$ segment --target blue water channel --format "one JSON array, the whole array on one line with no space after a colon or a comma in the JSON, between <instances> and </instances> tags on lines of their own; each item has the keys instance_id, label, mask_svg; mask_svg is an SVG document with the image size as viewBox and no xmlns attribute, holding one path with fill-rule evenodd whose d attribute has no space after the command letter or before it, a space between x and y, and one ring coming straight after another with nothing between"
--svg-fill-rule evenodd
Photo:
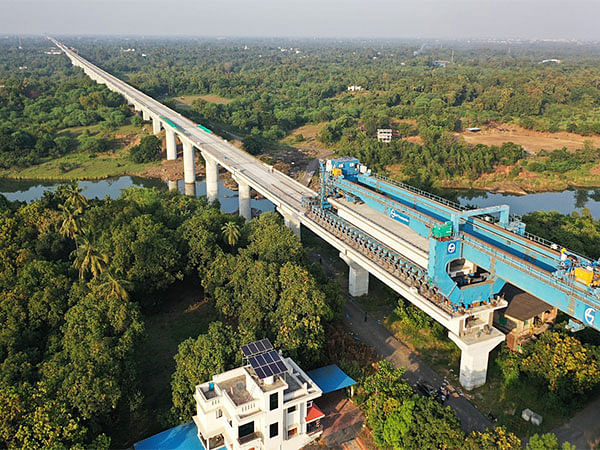
<instances>
[{"instance_id":1,"label":"blue water channel","mask_svg":"<svg viewBox=\"0 0 600 450\"><path fill-rule=\"evenodd\" d=\"M127 176L92 181L82 181L78 183L87 198L103 198L107 196L111 198L118 198L121 194L121 190L134 186L151 188L152 187L164 190L168 190L168 182L158 179ZM29 202L40 199L45 191L53 191L63 182L57 181L41 181L0 179L0 193L11 201L15 200ZM238 192L227 188L222 181L219 181L219 199L223 212L232 213L238 210ZM267 199L253 199L251 201L251 207L261 212L274 211L274 205ZM206 195L206 184L204 180L198 180L196 184L196 197ZM185 193L185 183L180 179L177 183L177 188L181 193Z\"/></svg>"}]
</instances>

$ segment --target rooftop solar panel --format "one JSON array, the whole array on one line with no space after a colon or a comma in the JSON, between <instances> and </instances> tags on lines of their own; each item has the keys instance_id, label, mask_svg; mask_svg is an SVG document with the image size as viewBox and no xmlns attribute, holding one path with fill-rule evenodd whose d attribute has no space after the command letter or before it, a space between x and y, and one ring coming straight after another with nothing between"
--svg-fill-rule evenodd
<instances>
[{"instance_id":1,"label":"rooftop solar panel","mask_svg":"<svg viewBox=\"0 0 600 450\"><path fill-rule=\"evenodd\" d=\"M267 353L253 356L248 358L250 364L259 378L262 379L270 376L279 374L287 371L287 368L278 353L274 350Z\"/></svg>"},{"instance_id":2,"label":"rooftop solar panel","mask_svg":"<svg viewBox=\"0 0 600 450\"><path fill-rule=\"evenodd\" d=\"M254 342L244 345L242 345L241 349L245 357L248 358L252 356L264 353L273 350L273 347L269 340L270 339L262 339L262 340Z\"/></svg>"}]
</instances>

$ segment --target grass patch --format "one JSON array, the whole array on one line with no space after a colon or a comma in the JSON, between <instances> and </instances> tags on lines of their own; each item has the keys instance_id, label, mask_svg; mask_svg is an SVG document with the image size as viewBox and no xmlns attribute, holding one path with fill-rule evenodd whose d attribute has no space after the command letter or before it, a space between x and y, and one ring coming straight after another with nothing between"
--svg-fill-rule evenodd
<instances>
[{"instance_id":1,"label":"grass patch","mask_svg":"<svg viewBox=\"0 0 600 450\"><path fill-rule=\"evenodd\" d=\"M140 387L144 396L142 420L137 422L138 428L128 431L130 439L134 442L162 431L165 425L164 419L171 407L171 376L175 369L174 357L177 352L179 344L188 338L195 337L207 331L209 324L215 319L216 315L211 305L204 299L201 286L188 282L175 285L167 294L164 303L158 311L144 317L145 325L145 337L138 351L136 358L143 383Z\"/></svg>"},{"instance_id":2,"label":"grass patch","mask_svg":"<svg viewBox=\"0 0 600 450\"><path fill-rule=\"evenodd\" d=\"M221 104L227 104L232 102L233 100L231 99L212 94L208 94L204 95L187 95L175 97L173 99L178 105L182 107L187 108L191 107L194 102L199 99L203 100L210 103Z\"/></svg>"},{"instance_id":3,"label":"grass patch","mask_svg":"<svg viewBox=\"0 0 600 450\"><path fill-rule=\"evenodd\" d=\"M413 349L438 373L457 383L459 370L460 356L460 349L447 336L447 331L440 325L435 322L415 307L411 305L403 308L410 313L408 317L396 308L384 323L387 329L400 340L408 345ZM415 313L415 317L411 317L411 312Z\"/></svg>"},{"instance_id":4,"label":"grass patch","mask_svg":"<svg viewBox=\"0 0 600 450\"><path fill-rule=\"evenodd\" d=\"M130 124L122 126L111 132L105 137L112 140L113 149L106 152L95 154L86 151L76 150L57 158L48 158L39 164L25 168L13 168L0 171L0 177L16 179L49 180L58 180L103 179L109 177L140 173L149 167L159 165L160 161L148 163L134 163L129 157L128 144L136 138L141 132L140 128ZM92 135L100 134L97 125L85 127L74 127L63 130L59 134L68 133L75 138L86 130Z\"/></svg>"},{"instance_id":5,"label":"grass patch","mask_svg":"<svg viewBox=\"0 0 600 450\"><path fill-rule=\"evenodd\" d=\"M115 152L108 152L95 155L85 152L74 152L58 158L49 160L37 165L21 169L0 170L0 177L18 179L59 180L100 179L109 177L139 173L148 167L160 164L160 161L139 164L129 160L129 149L121 149Z\"/></svg>"}]
</instances>

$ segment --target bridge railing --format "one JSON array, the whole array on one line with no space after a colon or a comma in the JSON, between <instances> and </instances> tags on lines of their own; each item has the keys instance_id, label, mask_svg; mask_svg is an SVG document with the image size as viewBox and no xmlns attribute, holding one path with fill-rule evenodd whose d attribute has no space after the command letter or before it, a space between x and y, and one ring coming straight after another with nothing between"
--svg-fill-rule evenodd
<instances>
[{"instance_id":1,"label":"bridge railing","mask_svg":"<svg viewBox=\"0 0 600 450\"><path fill-rule=\"evenodd\" d=\"M417 188L407 184L397 181L385 176L377 175L376 178L379 178L388 183L395 185L413 193L461 211L465 211L470 209L458 203ZM522 237L544 246L553 250L559 251L563 246L549 240L525 231ZM591 262L590 258L572 251L568 250L569 254L574 255L583 261L587 261ZM522 217L520 215L510 214L510 221L522 221ZM499 219L493 216L486 216L490 217L489 221L496 223Z\"/></svg>"},{"instance_id":2,"label":"bridge railing","mask_svg":"<svg viewBox=\"0 0 600 450\"><path fill-rule=\"evenodd\" d=\"M377 175L376 177L390 184L392 184L418 195L429 199L461 211L469 209L456 202L446 199L442 197L420 189L402 182L397 181L385 176Z\"/></svg>"}]
</instances>

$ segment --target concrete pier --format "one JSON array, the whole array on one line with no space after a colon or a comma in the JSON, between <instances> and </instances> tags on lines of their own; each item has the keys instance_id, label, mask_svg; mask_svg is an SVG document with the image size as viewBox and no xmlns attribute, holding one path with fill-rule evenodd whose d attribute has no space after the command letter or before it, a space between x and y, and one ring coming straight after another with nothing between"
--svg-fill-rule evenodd
<instances>
[{"instance_id":1,"label":"concrete pier","mask_svg":"<svg viewBox=\"0 0 600 450\"><path fill-rule=\"evenodd\" d=\"M505 336L493 328L487 340L480 332L479 340L475 340L466 336L460 337L450 331L448 334L449 338L454 341L461 350L460 369L459 380L462 386L467 390L471 390L485 384L487 373L489 354L495 347L505 339Z\"/></svg>"},{"instance_id":2,"label":"concrete pier","mask_svg":"<svg viewBox=\"0 0 600 450\"><path fill-rule=\"evenodd\" d=\"M192 196L196 197L196 184L195 182L193 183L185 183L185 195Z\"/></svg>"},{"instance_id":3,"label":"concrete pier","mask_svg":"<svg viewBox=\"0 0 600 450\"><path fill-rule=\"evenodd\" d=\"M207 154L203 152L202 155L205 161L206 181L206 189L207 197L210 202L214 201L218 199L218 175L219 167L217 161Z\"/></svg>"},{"instance_id":4,"label":"concrete pier","mask_svg":"<svg viewBox=\"0 0 600 450\"><path fill-rule=\"evenodd\" d=\"M178 187L178 181L176 180L169 180L168 183L168 187L169 191L177 191Z\"/></svg>"},{"instance_id":5,"label":"concrete pier","mask_svg":"<svg viewBox=\"0 0 600 450\"><path fill-rule=\"evenodd\" d=\"M166 138L167 156L167 160L177 160L177 146L176 135L173 130L169 128L165 128L166 132Z\"/></svg>"},{"instance_id":6,"label":"concrete pier","mask_svg":"<svg viewBox=\"0 0 600 450\"><path fill-rule=\"evenodd\" d=\"M159 134L161 130L161 123L159 118L153 117L152 120L153 130L153 134Z\"/></svg>"},{"instance_id":7,"label":"concrete pier","mask_svg":"<svg viewBox=\"0 0 600 450\"><path fill-rule=\"evenodd\" d=\"M142 113L143 120L146 121L150 120L150 118L151 118L149 113L145 110L143 110Z\"/></svg>"},{"instance_id":8,"label":"concrete pier","mask_svg":"<svg viewBox=\"0 0 600 450\"><path fill-rule=\"evenodd\" d=\"M279 207L278 206L277 211L284 217L284 224L289 228L299 237L301 236L301 223L299 218L294 214Z\"/></svg>"},{"instance_id":9,"label":"concrete pier","mask_svg":"<svg viewBox=\"0 0 600 450\"><path fill-rule=\"evenodd\" d=\"M251 205L250 190L250 186L246 183L236 180L238 185L239 214L240 216L244 217L247 221L251 220Z\"/></svg>"},{"instance_id":10,"label":"concrete pier","mask_svg":"<svg viewBox=\"0 0 600 450\"><path fill-rule=\"evenodd\" d=\"M340 253L340 258L348 264L349 268L349 282L348 286L350 295L356 297L364 295L368 293L369 279L369 272L351 259L344 253Z\"/></svg>"},{"instance_id":11,"label":"concrete pier","mask_svg":"<svg viewBox=\"0 0 600 450\"><path fill-rule=\"evenodd\" d=\"M183 142L183 151L184 173L184 180L186 184L191 184L195 183L196 179L195 168L195 155L194 148L192 144L185 140Z\"/></svg>"}]
</instances>

